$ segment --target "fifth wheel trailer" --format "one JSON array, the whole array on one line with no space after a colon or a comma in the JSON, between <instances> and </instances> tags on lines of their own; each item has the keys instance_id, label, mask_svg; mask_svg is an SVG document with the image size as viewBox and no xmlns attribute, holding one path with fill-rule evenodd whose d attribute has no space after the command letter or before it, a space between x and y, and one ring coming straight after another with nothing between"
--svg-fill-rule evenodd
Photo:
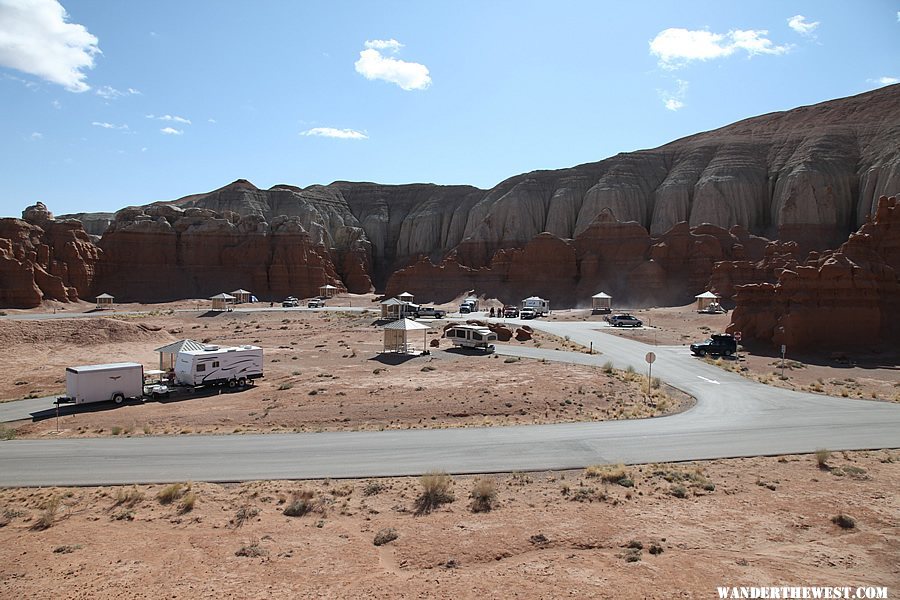
<instances>
[{"instance_id":1,"label":"fifth wheel trailer","mask_svg":"<svg viewBox=\"0 0 900 600\"><path fill-rule=\"evenodd\" d=\"M117 363L101 364L70 367L66 368L66 396L58 400L65 402L73 402L78 404L107 401L112 400L118 404L123 402L126 398L142 398L143 392L143 367L140 363L127 362Z\"/></svg>"},{"instance_id":2,"label":"fifth wheel trailer","mask_svg":"<svg viewBox=\"0 0 900 600\"><path fill-rule=\"evenodd\" d=\"M206 346L200 350L186 350L178 353L175 365L175 377L178 384L189 386L220 385L226 384L230 387L243 386L255 379L263 376L263 352L261 347L245 345L237 347Z\"/></svg>"}]
</instances>

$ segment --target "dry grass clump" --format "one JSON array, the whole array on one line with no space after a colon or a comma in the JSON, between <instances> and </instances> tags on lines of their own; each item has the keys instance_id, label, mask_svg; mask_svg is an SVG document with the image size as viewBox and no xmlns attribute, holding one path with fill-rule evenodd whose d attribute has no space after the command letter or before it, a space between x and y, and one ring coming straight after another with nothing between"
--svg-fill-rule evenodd
<instances>
[{"instance_id":1,"label":"dry grass clump","mask_svg":"<svg viewBox=\"0 0 900 600\"><path fill-rule=\"evenodd\" d=\"M445 503L453 502L455 499L451 491L452 483L452 478L447 474L443 472L430 472L420 476L419 481L422 488L422 492L416 499L414 503L416 515L428 514Z\"/></svg>"},{"instance_id":2,"label":"dry grass clump","mask_svg":"<svg viewBox=\"0 0 900 600\"><path fill-rule=\"evenodd\" d=\"M390 542L396 540L399 536L397 532L394 528L386 528L378 531L375 536L373 542L375 546L380 546Z\"/></svg>"},{"instance_id":3,"label":"dry grass clump","mask_svg":"<svg viewBox=\"0 0 900 600\"><path fill-rule=\"evenodd\" d=\"M233 518L229 521L229 525L236 529L241 527L248 520L255 517L259 514L259 509L250 505L246 505L239 508Z\"/></svg>"},{"instance_id":4,"label":"dry grass clump","mask_svg":"<svg viewBox=\"0 0 900 600\"><path fill-rule=\"evenodd\" d=\"M134 487L132 488L118 488L116 493L114 508L122 506L128 508L134 507L144 499L144 494Z\"/></svg>"},{"instance_id":5,"label":"dry grass clump","mask_svg":"<svg viewBox=\"0 0 900 600\"><path fill-rule=\"evenodd\" d=\"M323 512L324 508L321 502L317 499L312 491L305 489L292 494L291 500L283 510L284 516L297 517L301 517L313 511L319 512Z\"/></svg>"},{"instance_id":6,"label":"dry grass clump","mask_svg":"<svg viewBox=\"0 0 900 600\"><path fill-rule=\"evenodd\" d=\"M828 466L827 462L830 457L831 453L826 449L822 448L815 451L816 462L819 469L828 469Z\"/></svg>"},{"instance_id":7,"label":"dry grass clump","mask_svg":"<svg viewBox=\"0 0 900 600\"><path fill-rule=\"evenodd\" d=\"M54 496L44 504L41 514L31 526L31 531L42 531L48 529L55 523L57 511L58 511L61 501L58 496Z\"/></svg>"},{"instance_id":8,"label":"dry grass clump","mask_svg":"<svg viewBox=\"0 0 900 600\"><path fill-rule=\"evenodd\" d=\"M235 552L235 556L244 557L259 557L267 554L266 550L260 546L259 540L252 540L244 545Z\"/></svg>"},{"instance_id":9,"label":"dry grass clump","mask_svg":"<svg viewBox=\"0 0 900 600\"><path fill-rule=\"evenodd\" d=\"M494 508L497 497L497 487L495 481L491 478L478 478L475 482L470 496L472 500L471 508L472 512L489 512Z\"/></svg>"},{"instance_id":10,"label":"dry grass clump","mask_svg":"<svg viewBox=\"0 0 900 600\"><path fill-rule=\"evenodd\" d=\"M190 491L192 485L183 483L172 483L158 492L156 497L160 504L167 505L179 499Z\"/></svg>"},{"instance_id":11,"label":"dry grass clump","mask_svg":"<svg viewBox=\"0 0 900 600\"><path fill-rule=\"evenodd\" d=\"M633 483L628 472L622 464L616 465L594 465L590 466L585 469L585 476L588 478L598 478L602 481L610 483L616 483L625 487L632 487Z\"/></svg>"},{"instance_id":12,"label":"dry grass clump","mask_svg":"<svg viewBox=\"0 0 900 600\"><path fill-rule=\"evenodd\" d=\"M183 514L192 511L195 505L197 497L195 491L188 491L182 498L178 508L179 512Z\"/></svg>"}]
</instances>

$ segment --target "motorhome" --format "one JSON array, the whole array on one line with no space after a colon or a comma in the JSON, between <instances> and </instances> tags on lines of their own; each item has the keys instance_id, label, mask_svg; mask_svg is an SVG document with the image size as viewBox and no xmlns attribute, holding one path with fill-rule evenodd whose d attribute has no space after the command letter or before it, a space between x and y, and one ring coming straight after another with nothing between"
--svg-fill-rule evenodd
<instances>
[{"instance_id":1,"label":"motorhome","mask_svg":"<svg viewBox=\"0 0 900 600\"><path fill-rule=\"evenodd\" d=\"M550 305L549 301L536 296L532 296L521 301L520 305L520 309L529 308L534 309L536 316L543 316L550 313Z\"/></svg>"},{"instance_id":2,"label":"motorhome","mask_svg":"<svg viewBox=\"0 0 900 600\"><path fill-rule=\"evenodd\" d=\"M219 385L227 385L231 387L242 387L263 376L263 352L261 347L248 345L236 347L223 347L208 345L200 350L186 350L178 352L175 364L175 377L178 384L190 386Z\"/></svg>"},{"instance_id":3,"label":"motorhome","mask_svg":"<svg viewBox=\"0 0 900 600\"><path fill-rule=\"evenodd\" d=\"M66 396L57 399L61 402L72 402L79 404L107 401L112 401L120 405L125 399L135 399L142 398L144 390L143 386L144 382L143 366L139 363L129 362L121 362L70 367L66 368Z\"/></svg>"},{"instance_id":4,"label":"motorhome","mask_svg":"<svg viewBox=\"0 0 900 600\"><path fill-rule=\"evenodd\" d=\"M481 349L487 352L494 352L494 346L490 343L497 340L497 334L485 327L470 325L455 325L445 331L445 337L451 341L455 346L462 347Z\"/></svg>"}]
</instances>

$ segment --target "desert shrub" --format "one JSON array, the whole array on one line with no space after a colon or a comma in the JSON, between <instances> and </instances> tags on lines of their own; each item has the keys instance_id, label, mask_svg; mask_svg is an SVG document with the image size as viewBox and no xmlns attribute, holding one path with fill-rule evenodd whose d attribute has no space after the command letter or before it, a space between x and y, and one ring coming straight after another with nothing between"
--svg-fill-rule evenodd
<instances>
[{"instance_id":1,"label":"desert shrub","mask_svg":"<svg viewBox=\"0 0 900 600\"><path fill-rule=\"evenodd\" d=\"M415 501L415 515L427 514L444 504L453 502L455 499L451 491L452 483L452 478L447 474L443 472L430 472L421 476L419 479L422 491Z\"/></svg>"},{"instance_id":2,"label":"desert shrub","mask_svg":"<svg viewBox=\"0 0 900 600\"><path fill-rule=\"evenodd\" d=\"M56 515L61 501L58 496L54 496L44 504L43 509L40 515L32 525L30 530L37 531L42 531L51 527L54 523L56 519Z\"/></svg>"},{"instance_id":3,"label":"desert shrub","mask_svg":"<svg viewBox=\"0 0 900 600\"><path fill-rule=\"evenodd\" d=\"M259 514L259 509L248 505L246 505L239 508L236 513L229 523L233 528L239 528L248 520L255 517Z\"/></svg>"},{"instance_id":4,"label":"desert shrub","mask_svg":"<svg viewBox=\"0 0 900 600\"><path fill-rule=\"evenodd\" d=\"M614 371L613 363L610 361L606 361L602 367L602 372L609 375L613 373Z\"/></svg>"},{"instance_id":5,"label":"desert shrub","mask_svg":"<svg viewBox=\"0 0 900 600\"><path fill-rule=\"evenodd\" d=\"M822 448L815 451L815 455L818 468L823 469L827 469L828 467L827 462L830 457L830 452L826 449Z\"/></svg>"},{"instance_id":6,"label":"desert shrub","mask_svg":"<svg viewBox=\"0 0 900 600\"><path fill-rule=\"evenodd\" d=\"M569 499L576 502L586 502L603 501L607 498L604 492L598 492L594 487L580 486L570 493Z\"/></svg>"},{"instance_id":7,"label":"desert shrub","mask_svg":"<svg viewBox=\"0 0 900 600\"><path fill-rule=\"evenodd\" d=\"M626 368L626 373L629 375L634 375L636 371L635 372L635 368L631 365L628 365Z\"/></svg>"},{"instance_id":8,"label":"desert shrub","mask_svg":"<svg viewBox=\"0 0 900 600\"><path fill-rule=\"evenodd\" d=\"M111 433L113 436L117 436L121 434L123 430L124 429L120 426L112 426L111 429Z\"/></svg>"},{"instance_id":9,"label":"desert shrub","mask_svg":"<svg viewBox=\"0 0 900 600\"><path fill-rule=\"evenodd\" d=\"M508 364L515 363L520 361L520 357L508 357L504 359L504 363Z\"/></svg>"},{"instance_id":10,"label":"desert shrub","mask_svg":"<svg viewBox=\"0 0 900 600\"><path fill-rule=\"evenodd\" d=\"M585 469L585 476L589 478L598 478L606 482L616 483L623 479L627 478L628 474L623 465L619 464L617 465L594 465L590 466Z\"/></svg>"},{"instance_id":11,"label":"desert shrub","mask_svg":"<svg viewBox=\"0 0 900 600\"><path fill-rule=\"evenodd\" d=\"M651 543L648 550L651 555L658 555L664 552L664 550L662 546L658 544L654 543Z\"/></svg>"},{"instance_id":12,"label":"desert shrub","mask_svg":"<svg viewBox=\"0 0 900 600\"><path fill-rule=\"evenodd\" d=\"M393 528L386 528L378 531L375 536L373 542L375 546L380 546L395 540L399 537L397 531Z\"/></svg>"},{"instance_id":13,"label":"desert shrub","mask_svg":"<svg viewBox=\"0 0 900 600\"><path fill-rule=\"evenodd\" d=\"M305 489L300 492L294 493L291 500L283 510L284 516L297 517L301 517L312 511L316 506L313 492Z\"/></svg>"},{"instance_id":14,"label":"desert shrub","mask_svg":"<svg viewBox=\"0 0 900 600\"><path fill-rule=\"evenodd\" d=\"M160 490L157 494L157 499L160 503L165 505L170 504L181 497L186 491L184 483L173 483Z\"/></svg>"},{"instance_id":15,"label":"desert shrub","mask_svg":"<svg viewBox=\"0 0 900 600\"><path fill-rule=\"evenodd\" d=\"M686 498L688 495L688 491L684 486L680 485L675 485L670 488L670 494L677 498Z\"/></svg>"},{"instance_id":16,"label":"desert shrub","mask_svg":"<svg viewBox=\"0 0 900 600\"><path fill-rule=\"evenodd\" d=\"M15 428L7 426L7 425L0 423L0 440L13 440L16 436L16 432Z\"/></svg>"},{"instance_id":17,"label":"desert shrub","mask_svg":"<svg viewBox=\"0 0 900 600\"><path fill-rule=\"evenodd\" d=\"M279 385L278 390L283 391L292 389L293 385L294 384L288 383L283 383Z\"/></svg>"},{"instance_id":18,"label":"desert shrub","mask_svg":"<svg viewBox=\"0 0 900 600\"><path fill-rule=\"evenodd\" d=\"M134 506L141 502L144 498L144 494L136 488L119 488L116 493L114 507L124 506L129 508Z\"/></svg>"},{"instance_id":19,"label":"desert shrub","mask_svg":"<svg viewBox=\"0 0 900 600\"><path fill-rule=\"evenodd\" d=\"M179 505L179 512L183 514L192 511L195 505L196 501L196 493L193 491L188 491L183 497Z\"/></svg>"},{"instance_id":20,"label":"desert shrub","mask_svg":"<svg viewBox=\"0 0 900 600\"><path fill-rule=\"evenodd\" d=\"M259 540L252 540L240 548L235 552L235 556L244 557L258 557L263 556L267 553L259 544Z\"/></svg>"},{"instance_id":21,"label":"desert shrub","mask_svg":"<svg viewBox=\"0 0 900 600\"><path fill-rule=\"evenodd\" d=\"M369 496L376 495L384 491L385 487L381 483L377 481L369 481L363 489L363 496Z\"/></svg>"},{"instance_id":22,"label":"desert shrub","mask_svg":"<svg viewBox=\"0 0 900 600\"><path fill-rule=\"evenodd\" d=\"M852 529L856 527L856 523L854 518L848 515L842 513L832 517L831 521L835 524L844 529Z\"/></svg>"},{"instance_id":23,"label":"desert shrub","mask_svg":"<svg viewBox=\"0 0 900 600\"><path fill-rule=\"evenodd\" d=\"M495 481L490 478L480 478L476 480L471 493L472 503L471 508L472 512L489 512L493 508L497 498L497 489Z\"/></svg>"}]
</instances>

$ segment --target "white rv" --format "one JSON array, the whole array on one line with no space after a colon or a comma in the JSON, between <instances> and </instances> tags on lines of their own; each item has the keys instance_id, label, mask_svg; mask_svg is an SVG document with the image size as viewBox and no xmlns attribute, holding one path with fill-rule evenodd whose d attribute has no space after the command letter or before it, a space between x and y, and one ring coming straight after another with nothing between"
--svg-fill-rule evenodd
<instances>
[{"instance_id":1,"label":"white rv","mask_svg":"<svg viewBox=\"0 0 900 600\"><path fill-rule=\"evenodd\" d=\"M445 337L451 341L455 346L481 349L487 352L494 352L494 346L490 343L497 340L497 334L485 327L470 325L455 325L445 331Z\"/></svg>"},{"instance_id":2,"label":"white rv","mask_svg":"<svg viewBox=\"0 0 900 600\"><path fill-rule=\"evenodd\" d=\"M113 401L119 405L127 398L137 399L142 397L144 390L143 385L144 381L143 366L138 363L128 362L90 365L70 367L66 367L66 397L59 398L59 402L73 402L78 404L107 401Z\"/></svg>"},{"instance_id":3,"label":"white rv","mask_svg":"<svg viewBox=\"0 0 900 600\"><path fill-rule=\"evenodd\" d=\"M255 379L263 376L263 352L260 347L247 345L236 347L222 347L209 345L200 350L185 350L178 353L175 365L175 377L178 384L190 386L219 385L226 384L230 387L243 386Z\"/></svg>"},{"instance_id":4,"label":"white rv","mask_svg":"<svg viewBox=\"0 0 900 600\"><path fill-rule=\"evenodd\" d=\"M529 308L534 309L536 316L543 316L550 313L550 305L549 301L536 296L532 296L521 301L520 305L520 309Z\"/></svg>"}]
</instances>

